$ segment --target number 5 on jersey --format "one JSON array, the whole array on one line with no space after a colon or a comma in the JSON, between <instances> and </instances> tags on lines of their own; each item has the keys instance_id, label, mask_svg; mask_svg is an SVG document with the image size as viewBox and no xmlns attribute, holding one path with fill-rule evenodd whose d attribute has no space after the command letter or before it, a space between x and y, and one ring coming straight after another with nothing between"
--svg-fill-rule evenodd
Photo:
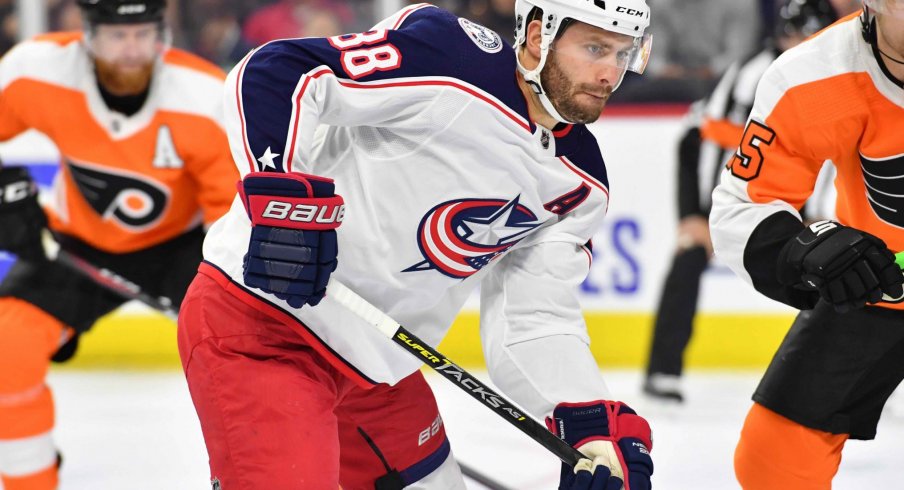
<instances>
[{"instance_id":1,"label":"number 5 on jersey","mask_svg":"<svg viewBox=\"0 0 904 490\"><path fill-rule=\"evenodd\" d=\"M750 120L743 134L739 148L727 165L733 175L746 181L752 180L757 177L761 169L764 159L761 149L762 145L770 145L775 137L775 132L770 128L754 120Z\"/></svg>"},{"instance_id":2,"label":"number 5 on jersey","mask_svg":"<svg viewBox=\"0 0 904 490\"><path fill-rule=\"evenodd\" d=\"M393 44L389 43L371 47L362 47L382 43L388 38L388 30L380 29L361 33L340 35L328 38L329 44L341 52L341 61L343 69L352 79L357 79L378 71L389 71L400 67L402 58L401 53Z\"/></svg>"}]
</instances>

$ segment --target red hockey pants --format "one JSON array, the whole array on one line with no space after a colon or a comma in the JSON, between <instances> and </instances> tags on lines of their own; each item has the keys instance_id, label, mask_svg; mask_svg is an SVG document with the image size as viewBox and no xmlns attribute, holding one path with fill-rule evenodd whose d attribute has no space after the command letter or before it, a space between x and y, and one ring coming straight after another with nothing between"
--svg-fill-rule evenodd
<instances>
[{"instance_id":1,"label":"red hockey pants","mask_svg":"<svg viewBox=\"0 0 904 490\"><path fill-rule=\"evenodd\" d=\"M336 369L295 331L224 289L221 283L202 273L195 278L182 303L178 337L180 355L209 454L212 480L218 480L223 490L240 489L297 490L373 489L378 479L382 488L399 488L414 483L439 467L449 455L449 447L433 394L419 371L394 386L382 384L365 390Z\"/></svg>"}]
</instances>

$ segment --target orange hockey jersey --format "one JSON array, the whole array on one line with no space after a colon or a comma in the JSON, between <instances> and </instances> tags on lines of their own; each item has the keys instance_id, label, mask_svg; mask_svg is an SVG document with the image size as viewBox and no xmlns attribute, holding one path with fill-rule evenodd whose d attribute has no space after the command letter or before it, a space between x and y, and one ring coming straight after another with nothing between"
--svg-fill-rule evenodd
<instances>
[{"instance_id":1,"label":"orange hockey jersey","mask_svg":"<svg viewBox=\"0 0 904 490\"><path fill-rule=\"evenodd\" d=\"M836 165L837 217L841 223L880 236L894 253L904 249L904 89L877 60L870 45L862 38L860 21L855 14L840 21L777 59L764 75L758 87L753 110L736 154L729 162L713 195L711 226L716 253L737 273L762 291L757 282L758 268L772 265L750 260L750 248L757 246L751 238L759 236L758 226L783 211L800 218L798 211L813 190L817 175L824 161L830 160ZM904 309L904 304L882 304L890 308Z\"/></svg>"},{"instance_id":2,"label":"orange hockey jersey","mask_svg":"<svg viewBox=\"0 0 904 490\"><path fill-rule=\"evenodd\" d=\"M234 196L238 176L222 125L223 74L218 68L186 52L169 48L155 66L147 98L141 109L131 117L107 109L99 91L93 67L80 33L47 34L17 45L0 60L0 141L9 139L30 128L47 134L61 152L61 167L55 179L47 208L51 228L79 239L107 253L126 253L159 244L203 223L210 224L227 210Z\"/></svg>"}]
</instances>

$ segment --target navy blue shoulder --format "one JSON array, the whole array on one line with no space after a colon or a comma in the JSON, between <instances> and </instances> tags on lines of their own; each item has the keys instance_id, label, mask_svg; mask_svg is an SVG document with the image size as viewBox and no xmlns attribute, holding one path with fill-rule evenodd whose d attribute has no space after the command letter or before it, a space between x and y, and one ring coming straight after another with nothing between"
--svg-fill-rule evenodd
<instances>
[{"instance_id":1,"label":"navy blue shoulder","mask_svg":"<svg viewBox=\"0 0 904 490\"><path fill-rule=\"evenodd\" d=\"M516 56L513 47L494 31L439 8L432 7L418 9L405 19L398 29L389 33L389 40L399 48L404 58L400 69L385 75L404 77L408 76L449 77L461 80L475 86L499 99L509 107L527 117L526 103L517 83L516 74Z\"/></svg>"},{"instance_id":2,"label":"navy blue shoulder","mask_svg":"<svg viewBox=\"0 0 904 490\"><path fill-rule=\"evenodd\" d=\"M526 103L516 81L516 57L512 46L491 30L439 8L422 4L409 8L396 26L391 26L384 35L352 34L330 38L304 38L273 41L257 50L249 63L249 71L269 71L269 76L295 79L319 66L328 66L338 77L364 82L414 78L448 78L460 80L476 87L498 99L511 109L528 119ZM383 57L380 63L375 63L369 56ZM386 58L398 60L392 64Z\"/></svg>"},{"instance_id":3,"label":"navy blue shoulder","mask_svg":"<svg viewBox=\"0 0 904 490\"><path fill-rule=\"evenodd\" d=\"M259 48L243 60L237 68L240 100L250 149L255 157L265 154L268 147L278 147L288 133L293 107L293 96L306 75L316 78L327 69L349 83L383 82L413 85L438 80L442 84L454 84L456 80L467 83L491 95L528 121L527 105L516 79L516 62L514 50L495 32L430 5L421 4L405 8L392 26L368 32L321 38L284 39L271 42ZM274 162L277 169L282 169L282 155L276 155Z\"/></svg>"},{"instance_id":4,"label":"navy blue shoulder","mask_svg":"<svg viewBox=\"0 0 904 490\"><path fill-rule=\"evenodd\" d=\"M601 154L600 147L594 135L582 124L574 124L562 130L554 132L556 156L565 157L575 165L601 183L608 189L609 184L606 166Z\"/></svg>"}]
</instances>

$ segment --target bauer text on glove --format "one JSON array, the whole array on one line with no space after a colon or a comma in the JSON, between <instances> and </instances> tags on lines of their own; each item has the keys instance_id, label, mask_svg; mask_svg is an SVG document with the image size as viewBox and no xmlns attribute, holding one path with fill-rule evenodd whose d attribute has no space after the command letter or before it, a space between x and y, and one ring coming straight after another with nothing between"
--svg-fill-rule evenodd
<instances>
[{"instance_id":1,"label":"bauer text on glove","mask_svg":"<svg viewBox=\"0 0 904 490\"><path fill-rule=\"evenodd\" d=\"M239 192L252 224L252 233L244 263L244 282L248 286L260 289L286 301L290 306L298 308L306 304L317 305L324 297L329 276L336 269L338 252L336 230L344 218L344 203L341 197L335 194L333 181L327 178L297 173L279 173L255 172L247 175L239 184Z\"/></svg>"}]
</instances>

